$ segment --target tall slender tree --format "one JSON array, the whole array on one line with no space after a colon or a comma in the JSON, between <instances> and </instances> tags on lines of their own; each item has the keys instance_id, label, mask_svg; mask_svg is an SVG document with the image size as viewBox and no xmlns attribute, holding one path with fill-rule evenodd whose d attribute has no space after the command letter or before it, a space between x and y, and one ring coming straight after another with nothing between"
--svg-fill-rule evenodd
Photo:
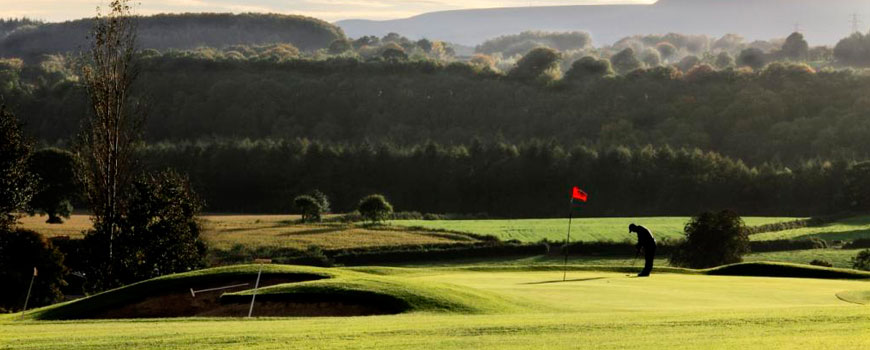
<instances>
[{"instance_id":1,"label":"tall slender tree","mask_svg":"<svg viewBox=\"0 0 870 350\"><path fill-rule=\"evenodd\" d=\"M104 242L110 270L113 258L113 248L124 207L124 190L134 178L136 148L140 139L140 128L144 119L140 109L132 101L130 91L137 74L134 64L136 49L136 29L129 0L113 0L109 5L109 13L104 15L99 9L91 36L91 48L82 58L81 71L82 82L87 92L92 112L81 135L78 151L82 160L79 174L87 189L88 198L93 212L94 229L91 234L97 236L96 242Z\"/></svg>"}]
</instances>

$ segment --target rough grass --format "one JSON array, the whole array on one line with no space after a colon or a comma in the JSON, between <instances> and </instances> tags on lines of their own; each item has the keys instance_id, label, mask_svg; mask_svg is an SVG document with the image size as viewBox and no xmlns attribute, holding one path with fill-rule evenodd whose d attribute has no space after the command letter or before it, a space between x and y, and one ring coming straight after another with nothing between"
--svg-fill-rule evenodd
<instances>
[{"instance_id":1,"label":"rough grass","mask_svg":"<svg viewBox=\"0 0 870 350\"><path fill-rule=\"evenodd\" d=\"M323 224L296 224L300 216L290 215L202 215L203 229L202 237L211 248L227 250L236 245L242 245L253 250L260 247L305 249L311 246L318 246L323 249L339 249L436 244L462 244L472 242L477 239L465 235L399 228L370 228L360 225L349 225L337 223ZM23 218L20 226L39 232L46 237L65 236L72 238L82 238L82 232L91 228L92 223L87 215L77 214L61 225L44 224L45 217L36 216Z\"/></svg>"},{"instance_id":2,"label":"rough grass","mask_svg":"<svg viewBox=\"0 0 870 350\"><path fill-rule=\"evenodd\" d=\"M481 220L395 220L390 223L399 226L416 226L434 229L442 229L454 231L496 236L503 240L514 239L525 242L535 242L545 239L558 242L565 240L568 221L564 218L557 219ZM689 217L626 217L624 218L575 218L572 222L571 241L622 241L628 239L635 240L637 235L628 233L628 224L633 223L644 225L652 230L657 239L673 239L683 237L684 227ZM745 224L752 226L787 221L792 221L798 218L782 217L744 217Z\"/></svg>"},{"instance_id":3,"label":"rough grass","mask_svg":"<svg viewBox=\"0 0 870 350\"><path fill-rule=\"evenodd\" d=\"M835 240L852 240L862 238L870 238L870 216L859 216L840 220L819 226L789 230L756 234L752 236L753 240L797 239L807 239L815 237L830 241Z\"/></svg>"},{"instance_id":4,"label":"rough grass","mask_svg":"<svg viewBox=\"0 0 870 350\"><path fill-rule=\"evenodd\" d=\"M495 268L402 268L362 267L351 269L326 269L330 273L349 276L357 274L380 282L339 285L335 288L376 288L397 293L407 291L393 282L429 289L451 284L450 294L464 291L497 298L495 309L480 313L419 311L400 315L355 317L220 319L171 319L56 322L15 320L14 315L0 319L0 348L29 349L171 349L476 349L585 348L608 349L854 349L870 347L868 306L845 301L843 297L864 300L870 281L846 280L716 276L693 273L658 273L649 278L627 278L623 272L572 269L563 283L561 271L530 267L499 270ZM527 304L508 309L498 306L514 304L519 300ZM459 299L478 298L477 294L467 294ZM233 268L244 272L250 268L242 266ZM296 268L272 266L273 269Z\"/></svg>"}]
</instances>

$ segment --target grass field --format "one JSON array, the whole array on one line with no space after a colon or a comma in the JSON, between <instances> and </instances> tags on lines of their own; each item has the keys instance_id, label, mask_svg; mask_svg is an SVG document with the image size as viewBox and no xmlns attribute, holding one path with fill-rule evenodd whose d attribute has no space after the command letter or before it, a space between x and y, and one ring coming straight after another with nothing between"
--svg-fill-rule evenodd
<instances>
[{"instance_id":1,"label":"grass field","mask_svg":"<svg viewBox=\"0 0 870 350\"><path fill-rule=\"evenodd\" d=\"M566 235L567 218L553 219L490 220L397 220L390 222L394 225L405 226L416 226L434 229L441 229L464 232L493 235L505 240L514 239L525 242L535 242L545 239L552 241L563 241ZM571 236L573 241L622 241L628 239L635 240L637 235L628 233L628 225L632 223L644 225L652 230L657 239L670 239L682 237L685 224L690 219L686 217L641 217L635 218L627 217L625 218L577 218L572 221L572 227ZM797 218L777 217L744 217L745 224L752 226L794 220Z\"/></svg>"},{"instance_id":2,"label":"grass field","mask_svg":"<svg viewBox=\"0 0 870 350\"><path fill-rule=\"evenodd\" d=\"M812 237L816 237L830 241L835 240L850 240L862 238L870 238L870 216L859 216L840 220L819 226L802 228L798 229L774 232L761 233L753 236L753 239L763 240L782 239L807 239Z\"/></svg>"},{"instance_id":3,"label":"grass field","mask_svg":"<svg viewBox=\"0 0 870 350\"><path fill-rule=\"evenodd\" d=\"M467 243L472 239L467 236L440 232L428 232L424 230L408 230L403 228L389 229L371 229L361 226L335 223L329 224L297 224L293 222L300 217L289 215L205 215L201 217L204 223L202 236L211 248L228 249L238 244L251 248L266 247L305 249L315 244L323 249L337 249L432 244L456 244ZM92 224L87 215L74 215L63 224L55 225L45 223L45 216L24 217L21 221L21 226L39 232L47 237L66 236L80 239L82 231L89 229Z\"/></svg>"},{"instance_id":4,"label":"grass field","mask_svg":"<svg viewBox=\"0 0 870 350\"><path fill-rule=\"evenodd\" d=\"M815 249L773 252L749 253L743 257L745 262L758 262L769 261L799 264L807 264L816 259L824 260L832 263L835 268L852 268L851 260L863 249L844 249L831 248L827 249ZM489 266L498 265L521 266L531 266L563 264L563 257L556 255L525 257L485 258L420 263L398 264L397 266L439 267L454 266L469 266L480 265ZM644 265L642 259L636 260L629 256L606 256L584 255L571 255L568 264L577 265L636 266ZM654 266L670 266L667 257L660 257L655 260Z\"/></svg>"},{"instance_id":5,"label":"grass field","mask_svg":"<svg viewBox=\"0 0 870 350\"><path fill-rule=\"evenodd\" d=\"M384 278L421 287L449 285L486 300L484 304L512 304L516 306L468 314L460 310L420 311L396 315L355 317L285 318L205 318L63 321L17 321L15 315L0 317L0 349L165 349L174 348L197 349L501 349L558 348L636 349L857 349L870 347L868 306L860 304L870 297L870 282L863 280L847 280L714 276L680 273L658 273L649 278L633 278L619 272L578 270L568 272L568 282L561 282L562 274L559 270L537 271L527 268L500 269L446 268L357 268L319 270L362 279Z\"/></svg>"}]
</instances>

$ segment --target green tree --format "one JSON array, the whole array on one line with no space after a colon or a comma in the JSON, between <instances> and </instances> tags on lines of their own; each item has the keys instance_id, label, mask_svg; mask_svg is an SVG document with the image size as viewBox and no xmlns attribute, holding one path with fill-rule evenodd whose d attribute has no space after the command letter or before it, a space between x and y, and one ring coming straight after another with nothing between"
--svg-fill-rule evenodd
<instances>
[{"instance_id":1,"label":"green tree","mask_svg":"<svg viewBox=\"0 0 870 350\"><path fill-rule=\"evenodd\" d=\"M870 35L867 35L857 32L846 38L840 40L835 46L833 51L833 55L837 62L844 65L860 66L861 67L870 65Z\"/></svg>"},{"instance_id":2,"label":"green tree","mask_svg":"<svg viewBox=\"0 0 870 350\"><path fill-rule=\"evenodd\" d=\"M741 51L738 57L737 62L738 66L747 66L757 70L763 67L767 63L767 59L763 51L757 48L748 48Z\"/></svg>"},{"instance_id":3,"label":"green tree","mask_svg":"<svg viewBox=\"0 0 870 350\"><path fill-rule=\"evenodd\" d=\"M695 268L707 268L727 264L741 262L743 255L749 252L749 243L748 232L742 219L733 211L726 210L718 212L704 212L692 218L685 228L685 241L676 248L670 258L671 265Z\"/></svg>"},{"instance_id":4,"label":"green tree","mask_svg":"<svg viewBox=\"0 0 870 350\"><path fill-rule=\"evenodd\" d=\"M722 51L716 57L715 64L717 68L722 69L734 66L736 60L728 52Z\"/></svg>"},{"instance_id":5,"label":"green tree","mask_svg":"<svg viewBox=\"0 0 870 350\"><path fill-rule=\"evenodd\" d=\"M301 195L294 198L294 205L302 217L302 222L317 222L321 221L321 217L324 210L319 200L311 195Z\"/></svg>"},{"instance_id":6,"label":"green tree","mask_svg":"<svg viewBox=\"0 0 870 350\"><path fill-rule=\"evenodd\" d=\"M373 194L363 198L359 203L358 210L363 218L373 224L387 220L393 212L393 208L383 195L377 194Z\"/></svg>"},{"instance_id":7,"label":"green tree","mask_svg":"<svg viewBox=\"0 0 870 350\"><path fill-rule=\"evenodd\" d=\"M644 64L648 67L656 67L662 64L662 58L660 53L656 49L650 48L646 48L641 54L641 59Z\"/></svg>"},{"instance_id":8,"label":"green tree","mask_svg":"<svg viewBox=\"0 0 870 350\"><path fill-rule=\"evenodd\" d=\"M675 57L679 50L672 44L667 42L661 42L655 45L655 49L659 52L661 57L664 61L668 61Z\"/></svg>"},{"instance_id":9,"label":"green tree","mask_svg":"<svg viewBox=\"0 0 870 350\"><path fill-rule=\"evenodd\" d=\"M546 83L553 80L558 74L559 67L558 63L561 58L561 54L554 49L542 47L538 47L530 51L518 61L516 65L509 73L510 77L521 81Z\"/></svg>"},{"instance_id":10,"label":"green tree","mask_svg":"<svg viewBox=\"0 0 870 350\"><path fill-rule=\"evenodd\" d=\"M697 56L693 55L689 55L680 60L675 66L683 72L688 72L694 67L700 64L701 60Z\"/></svg>"},{"instance_id":11,"label":"green tree","mask_svg":"<svg viewBox=\"0 0 870 350\"><path fill-rule=\"evenodd\" d=\"M52 244L37 233L29 230L19 229L0 228L0 281L3 281L3 288L0 288L0 310L13 311L21 309L25 300L27 291L36 267L38 273L34 280L30 299L28 303L28 309L54 303L62 300L61 287L66 285L65 278L69 270L63 265L64 256Z\"/></svg>"},{"instance_id":12,"label":"green tree","mask_svg":"<svg viewBox=\"0 0 870 350\"><path fill-rule=\"evenodd\" d=\"M340 54L344 53L353 49L353 45L349 40L342 38L334 40L329 46L328 51L331 54Z\"/></svg>"},{"instance_id":13,"label":"green tree","mask_svg":"<svg viewBox=\"0 0 870 350\"><path fill-rule=\"evenodd\" d=\"M86 187L88 200L92 210L95 229L89 233L103 237L94 241L105 244L104 256L107 260L105 273L109 276L113 273L110 269L114 267L114 244L126 202L126 190L135 176L135 156L140 135L139 128L144 120L132 100L132 86L137 77L134 57L137 49L136 40L136 30L129 0L114 0L109 4L110 12L106 15L98 14L95 20L90 51L83 59L81 70L82 82L89 98L91 114L81 135L78 151L81 159L79 177Z\"/></svg>"},{"instance_id":14,"label":"green tree","mask_svg":"<svg viewBox=\"0 0 870 350\"><path fill-rule=\"evenodd\" d=\"M564 77L565 81L583 81L591 79L598 78L614 74L609 60L605 59L600 59L590 56L586 56L572 63L571 68L566 73Z\"/></svg>"},{"instance_id":15,"label":"green tree","mask_svg":"<svg viewBox=\"0 0 870 350\"><path fill-rule=\"evenodd\" d=\"M631 48L626 48L610 58L611 63L616 71L621 74L625 74L642 67L642 62L638 60L633 49Z\"/></svg>"},{"instance_id":16,"label":"green tree","mask_svg":"<svg viewBox=\"0 0 870 350\"><path fill-rule=\"evenodd\" d=\"M171 170L141 176L133 182L130 193L130 204L122 222L118 245L120 263L122 267L117 274L122 283L129 283L163 275L194 270L205 266L206 245L200 237L201 227L198 217L203 205L200 199L193 190L187 178Z\"/></svg>"},{"instance_id":17,"label":"green tree","mask_svg":"<svg viewBox=\"0 0 870 350\"><path fill-rule=\"evenodd\" d=\"M76 161L74 156L71 152L55 148L49 148L35 152L30 159L30 169L39 179L39 184L37 190L30 203L30 209L40 211L48 215L47 223L58 224L63 222L61 218L68 218L73 208L71 202L79 193L80 188L75 178Z\"/></svg>"},{"instance_id":18,"label":"green tree","mask_svg":"<svg viewBox=\"0 0 870 350\"><path fill-rule=\"evenodd\" d=\"M807 59L809 51L809 46L803 35L797 32L795 32L788 36L781 49L781 53L784 58L797 61L802 61Z\"/></svg>"},{"instance_id":19,"label":"green tree","mask_svg":"<svg viewBox=\"0 0 870 350\"><path fill-rule=\"evenodd\" d=\"M15 116L4 106L0 106L0 229L9 229L17 220L17 216L20 212L25 211L34 193L36 184L36 178L30 171L28 164L32 151L32 143L22 134L22 127Z\"/></svg>"}]
</instances>

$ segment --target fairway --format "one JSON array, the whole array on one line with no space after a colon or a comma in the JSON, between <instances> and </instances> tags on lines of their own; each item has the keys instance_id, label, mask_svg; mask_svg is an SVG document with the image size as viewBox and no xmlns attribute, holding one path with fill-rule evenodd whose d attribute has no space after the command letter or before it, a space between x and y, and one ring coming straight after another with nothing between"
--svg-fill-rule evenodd
<instances>
[{"instance_id":1,"label":"fairway","mask_svg":"<svg viewBox=\"0 0 870 350\"><path fill-rule=\"evenodd\" d=\"M628 277L624 273L579 269L568 271L567 282L561 282L562 274L558 269L543 271L525 268L373 268L303 269L373 280L381 278L417 286L450 285L482 298L484 303L509 303L513 306L471 314L457 310L421 311L389 316L242 319L238 318L206 319L196 318L100 321L16 321L12 315L0 320L1 349L110 349L119 348L160 349L180 347L196 349L405 349L546 348L550 347L622 349L669 348L681 349L718 348L765 349L837 349L870 347L868 307L858 303L841 300L837 295L863 302L870 283L865 280L844 280L719 276L679 273L658 273L649 278Z\"/></svg>"},{"instance_id":2,"label":"fairway","mask_svg":"<svg viewBox=\"0 0 870 350\"><path fill-rule=\"evenodd\" d=\"M391 221L392 225L405 226L416 226L434 229L440 229L498 236L502 240L514 239L524 242L535 242L545 239L558 242L565 240L568 223L567 217L555 219L530 219L468 220L399 220ZM571 231L572 241L614 241L635 240L637 235L628 233L628 225L634 223L646 226L652 230L657 239L672 239L682 237L684 228L689 219L688 217L625 217L621 218L576 218L572 220L572 227ZM751 226L794 220L797 218L781 217L743 217L745 224Z\"/></svg>"}]
</instances>

